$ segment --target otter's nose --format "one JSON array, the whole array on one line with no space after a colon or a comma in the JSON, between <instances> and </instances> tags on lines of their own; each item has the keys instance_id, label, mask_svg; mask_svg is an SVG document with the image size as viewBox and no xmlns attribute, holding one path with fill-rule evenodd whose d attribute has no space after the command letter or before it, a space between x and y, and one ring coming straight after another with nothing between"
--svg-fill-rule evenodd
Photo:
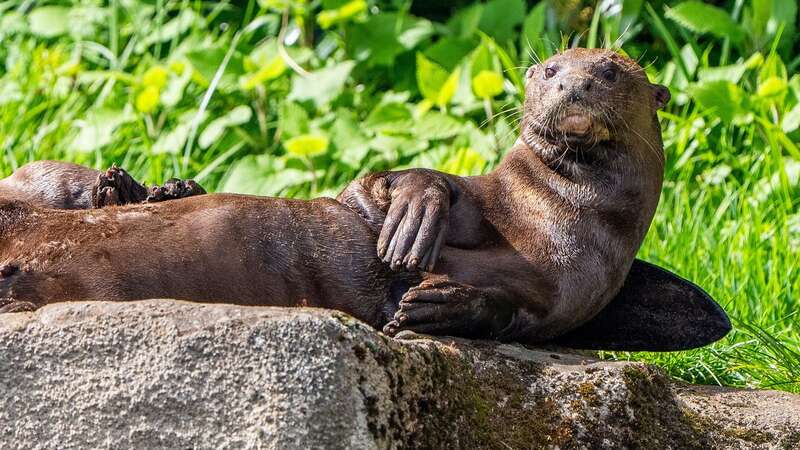
<instances>
[{"instance_id":1,"label":"otter's nose","mask_svg":"<svg viewBox=\"0 0 800 450\"><path fill-rule=\"evenodd\" d=\"M567 91L567 96L568 100L573 102L581 100L585 98L585 94L591 91L593 87L593 80L586 78L588 79L564 80L559 83L558 88L561 91Z\"/></svg>"}]
</instances>

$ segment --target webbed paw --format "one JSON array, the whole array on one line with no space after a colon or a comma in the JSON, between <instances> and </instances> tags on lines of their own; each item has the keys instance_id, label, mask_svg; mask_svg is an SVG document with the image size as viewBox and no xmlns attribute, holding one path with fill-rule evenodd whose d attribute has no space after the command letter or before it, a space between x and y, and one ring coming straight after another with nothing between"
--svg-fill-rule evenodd
<instances>
[{"instance_id":1,"label":"webbed paw","mask_svg":"<svg viewBox=\"0 0 800 450\"><path fill-rule=\"evenodd\" d=\"M504 314L499 314L489 302L485 294L477 288L447 280L441 281L426 280L418 286L411 288L402 298L392 321L385 325L383 330L386 335L395 336L400 332L406 330L424 334L441 335L451 335L465 337L490 337L506 318Z\"/></svg>"},{"instance_id":2,"label":"webbed paw","mask_svg":"<svg viewBox=\"0 0 800 450\"><path fill-rule=\"evenodd\" d=\"M145 200L147 196L147 189L138 183L123 169L115 164L104 173L99 176L93 188L92 195L92 204L94 208L102 208L107 206L122 205L133 203L139 203Z\"/></svg>"},{"instance_id":3,"label":"webbed paw","mask_svg":"<svg viewBox=\"0 0 800 450\"><path fill-rule=\"evenodd\" d=\"M151 188L149 194L146 199L147 202L158 202L206 194L205 189L192 180L182 180L173 178L169 180L162 186L155 186Z\"/></svg>"}]
</instances>

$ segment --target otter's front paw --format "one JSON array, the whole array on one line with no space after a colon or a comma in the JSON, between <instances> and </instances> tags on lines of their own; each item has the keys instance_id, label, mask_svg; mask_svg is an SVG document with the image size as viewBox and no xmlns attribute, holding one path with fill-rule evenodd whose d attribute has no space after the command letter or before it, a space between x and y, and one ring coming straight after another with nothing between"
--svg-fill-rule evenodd
<instances>
[{"instance_id":1,"label":"otter's front paw","mask_svg":"<svg viewBox=\"0 0 800 450\"><path fill-rule=\"evenodd\" d=\"M425 281L418 286L410 289L402 298L393 319L384 328L384 333L393 337L402 331L407 330L418 333L438 335L448 335L477 338L491 336L498 327L498 314L489 304L483 292L473 287L449 281Z\"/></svg>"},{"instance_id":2,"label":"otter's front paw","mask_svg":"<svg viewBox=\"0 0 800 450\"><path fill-rule=\"evenodd\" d=\"M198 184L192 180L173 179L168 180L163 186L155 186L151 188L146 200L148 202L158 202L188 197L198 195L203 195L207 192Z\"/></svg>"},{"instance_id":3,"label":"otter's front paw","mask_svg":"<svg viewBox=\"0 0 800 450\"><path fill-rule=\"evenodd\" d=\"M147 196L147 189L135 181L124 169L120 168L114 164L111 168L99 176L93 188L92 197L92 203L94 208L100 208L108 206L121 205L132 203L139 203L145 200Z\"/></svg>"},{"instance_id":4,"label":"otter's front paw","mask_svg":"<svg viewBox=\"0 0 800 450\"><path fill-rule=\"evenodd\" d=\"M432 271L438 258L445 239L451 200L451 190L446 180L441 176L425 170L418 170L401 175L391 181L391 202L379 235L377 246L379 258L390 265L392 270L423 271Z\"/></svg>"}]
</instances>

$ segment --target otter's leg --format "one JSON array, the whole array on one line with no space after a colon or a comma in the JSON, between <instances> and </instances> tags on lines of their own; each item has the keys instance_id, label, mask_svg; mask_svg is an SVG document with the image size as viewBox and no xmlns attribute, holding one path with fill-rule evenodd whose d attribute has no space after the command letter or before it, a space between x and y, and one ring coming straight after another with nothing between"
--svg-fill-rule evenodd
<instances>
[{"instance_id":1,"label":"otter's leg","mask_svg":"<svg viewBox=\"0 0 800 450\"><path fill-rule=\"evenodd\" d=\"M408 330L419 333L441 335L453 335L472 338L494 338L511 320L513 313L512 309L492 301L490 293L472 286L452 281L446 277L424 280L419 286L411 288L402 298L393 319L384 328L385 333L392 336L401 331Z\"/></svg>"},{"instance_id":2,"label":"otter's leg","mask_svg":"<svg viewBox=\"0 0 800 450\"><path fill-rule=\"evenodd\" d=\"M14 297L14 280L19 274L19 267L12 264L0 265L0 314L5 313L29 311L34 311L37 307L33 302L19 300Z\"/></svg>"},{"instance_id":3,"label":"otter's leg","mask_svg":"<svg viewBox=\"0 0 800 450\"><path fill-rule=\"evenodd\" d=\"M147 202L158 202L198 195L206 194L205 190L198 184L192 180L169 179L162 187L157 185L149 188L136 182L125 170L113 164L110 169L98 177L92 192L92 202L94 208L101 208L107 206Z\"/></svg>"},{"instance_id":4,"label":"otter's leg","mask_svg":"<svg viewBox=\"0 0 800 450\"><path fill-rule=\"evenodd\" d=\"M92 204L94 208L101 208L106 206L121 205L132 203L141 203L147 198L148 192L147 188L135 181L124 169L120 168L115 164L105 172L99 175L92 190Z\"/></svg>"},{"instance_id":5,"label":"otter's leg","mask_svg":"<svg viewBox=\"0 0 800 450\"><path fill-rule=\"evenodd\" d=\"M0 314L8 313L25 312L34 311L38 308L33 303L22 301L16 301L8 299L0 299Z\"/></svg>"},{"instance_id":6,"label":"otter's leg","mask_svg":"<svg viewBox=\"0 0 800 450\"><path fill-rule=\"evenodd\" d=\"M162 186L154 186L150 188L149 193L146 199L147 202L157 202L183 198L198 195L203 195L208 192L193 180L182 180L173 178L169 180Z\"/></svg>"}]
</instances>

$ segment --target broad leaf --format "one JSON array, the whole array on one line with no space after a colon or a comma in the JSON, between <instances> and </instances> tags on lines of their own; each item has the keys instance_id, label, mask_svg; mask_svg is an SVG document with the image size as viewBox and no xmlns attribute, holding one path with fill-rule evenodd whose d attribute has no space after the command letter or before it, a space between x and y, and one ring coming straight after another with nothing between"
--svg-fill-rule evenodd
<instances>
[{"instance_id":1,"label":"broad leaf","mask_svg":"<svg viewBox=\"0 0 800 450\"><path fill-rule=\"evenodd\" d=\"M789 112L785 114L781 123L781 127L785 133L790 133L796 130L800 127L800 102L789 111Z\"/></svg>"},{"instance_id":2,"label":"broad leaf","mask_svg":"<svg viewBox=\"0 0 800 450\"><path fill-rule=\"evenodd\" d=\"M368 139L362 131L360 125L356 123L347 111L339 111L336 119L330 131L331 137L331 141L336 148L335 159L355 169L359 169L363 160L369 152L369 148Z\"/></svg>"},{"instance_id":3,"label":"broad leaf","mask_svg":"<svg viewBox=\"0 0 800 450\"><path fill-rule=\"evenodd\" d=\"M311 158L311 157L323 154L327 151L329 145L329 141L327 137L319 135L304 134L290 139L283 144L289 154L303 158Z\"/></svg>"},{"instance_id":4,"label":"broad leaf","mask_svg":"<svg viewBox=\"0 0 800 450\"><path fill-rule=\"evenodd\" d=\"M463 129L463 122L449 115L434 111L429 111L417 120L413 130L414 134L422 139L431 140L436 140L449 138L458 135Z\"/></svg>"},{"instance_id":5,"label":"broad leaf","mask_svg":"<svg viewBox=\"0 0 800 450\"><path fill-rule=\"evenodd\" d=\"M210 122L205 128L198 139L198 144L201 148L205 149L211 146L215 142L220 139L227 128L243 124L249 121L252 116L252 111L249 106L241 105L224 115Z\"/></svg>"},{"instance_id":6,"label":"broad leaf","mask_svg":"<svg viewBox=\"0 0 800 450\"><path fill-rule=\"evenodd\" d=\"M743 38L743 31L727 12L717 7L699 1L691 0L677 5L668 9L665 15L687 29L699 33L710 33L718 37L723 38L728 37L737 42Z\"/></svg>"},{"instance_id":7,"label":"broad leaf","mask_svg":"<svg viewBox=\"0 0 800 450\"><path fill-rule=\"evenodd\" d=\"M480 30L499 41L504 42L514 36L515 27L521 24L525 18L526 8L524 0L492 0L484 5L483 12L479 24Z\"/></svg>"},{"instance_id":8,"label":"broad leaf","mask_svg":"<svg viewBox=\"0 0 800 450\"><path fill-rule=\"evenodd\" d=\"M540 2L530 11L523 24L523 29L520 46L522 53L526 57L525 62L535 61L534 54L538 57L544 56L545 45L544 36L547 2Z\"/></svg>"},{"instance_id":9,"label":"broad leaf","mask_svg":"<svg viewBox=\"0 0 800 450\"><path fill-rule=\"evenodd\" d=\"M472 81L473 90L478 98L490 99L502 93L504 80L501 74L497 72L488 70L483 70L474 77Z\"/></svg>"},{"instance_id":10,"label":"broad leaf","mask_svg":"<svg viewBox=\"0 0 800 450\"><path fill-rule=\"evenodd\" d=\"M49 38L55 37L67 33L70 29L70 19L69 21L70 8L62 6L44 6L34 9L28 16L28 20L30 24L30 29L32 33L42 37Z\"/></svg>"},{"instance_id":11,"label":"broad leaf","mask_svg":"<svg viewBox=\"0 0 800 450\"><path fill-rule=\"evenodd\" d=\"M332 66L313 72L306 77L298 76L294 77L291 91L288 98L291 100L304 101L312 101L319 107L327 105L341 93L352 70L355 64L353 61L346 61L339 64Z\"/></svg>"},{"instance_id":12,"label":"broad leaf","mask_svg":"<svg viewBox=\"0 0 800 450\"><path fill-rule=\"evenodd\" d=\"M423 54L417 53L417 80L420 91L425 98L442 108L446 107L453 97L457 89L458 85L459 69L450 74L440 66L426 58Z\"/></svg>"},{"instance_id":13,"label":"broad leaf","mask_svg":"<svg viewBox=\"0 0 800 450\"><path fill-rule=\"evenodd\" d=\"M303 107L293 102L286 101L281 104L278 111L278 124L282 137L285 139L308 133L310 128L309 123L309 115Z\"/></svg>"},{"instance_id":14,"label":"broad leaf","mask_svg":"<svg viewBox=\"0 0 800 450\"><path fill-rule=\"evenodd\" d=\"M742 102L745 95L738 86L728 81L722 80L718 80L691 85L689 89L689 93L699 104L705 108L714 110L716 114L726 122L731 123L742 111Z\"/></svg>"},{"instance_id":15,"label":"broad leaf","mask_svg":"<svg viewBox=\"0 0 800 450\"><path fill-rule=\"evenodd\" d=\"M406 133L410 130L414 123L411 112L405 104L392 102L390 103L383 103L377 106L370 114L365 121L364 125L376 132L389 133Z\"/></svg>"}]
</instances>

